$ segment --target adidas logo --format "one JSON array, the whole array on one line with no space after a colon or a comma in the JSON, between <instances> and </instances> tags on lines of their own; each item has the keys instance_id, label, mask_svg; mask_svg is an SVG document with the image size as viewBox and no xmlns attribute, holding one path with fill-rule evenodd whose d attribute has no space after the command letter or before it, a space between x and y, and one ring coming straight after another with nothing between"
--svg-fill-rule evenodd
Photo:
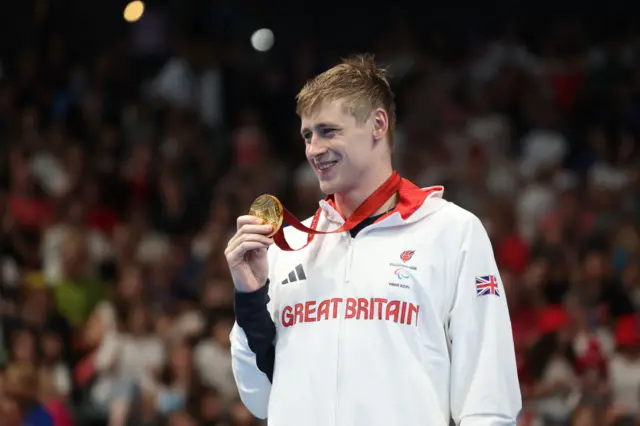
<instances>
[{"instance_id":1,"label":"adidas logo","mask_svg":"<svg viewBox=\"0 0 640 426\"><path fill-rule=\"evenodd\" d=\"M305 280L306 280L306 276L303 268L301 264L299 264L288 274L288 278L282 281L283 286L285 284L294 282L300 280L300 281Z\"/></svg>"}]
</instances>

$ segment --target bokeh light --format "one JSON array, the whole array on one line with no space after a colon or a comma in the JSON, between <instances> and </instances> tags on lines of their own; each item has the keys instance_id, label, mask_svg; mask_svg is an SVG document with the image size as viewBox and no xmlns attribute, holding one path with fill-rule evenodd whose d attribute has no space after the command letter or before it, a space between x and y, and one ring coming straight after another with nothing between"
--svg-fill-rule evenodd
<instances>
[{"instance_id":1,"label":"bokeh light","mask_svg":"<svg viewBox=\"0 0 640 426\"><path fill-rule=\"evenodd\" d=\"M135 0L128 3L124 10L124 15L123 13L124 19L128 22L135 22L139 20L142 16L144 12L145 8L144 2L139 0Z\"/></svg>"},{"instance_id":2,"label":"bokeh light","mask_svg":"<svg viewBox=\"0 0 640 426\"><path fill-rule=\"evenodd\" d=\"M266 28L262 28L254 32L251 38L251 44L254 49L261 52L265 52L269 50L273 47L274 43L274 34L271 29Z\"/></svg>"}]
</instances>

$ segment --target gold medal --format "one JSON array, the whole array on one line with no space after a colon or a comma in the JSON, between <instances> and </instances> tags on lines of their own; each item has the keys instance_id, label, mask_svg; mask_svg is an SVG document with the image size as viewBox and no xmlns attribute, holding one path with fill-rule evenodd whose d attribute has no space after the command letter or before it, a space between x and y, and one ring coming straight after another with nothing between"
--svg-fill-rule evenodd
<instances>
[{"instance_id":1,"label":"gold medal","mask_svg":"<svg viewBox=\"0 0 640 426\"><path fill-rule=\"evenodd\" d=\"M255 199L249 210L249 215L254 216L262 220L266 224L272 225L273 230L267 237L271 237L279 230L283 222L283 207L280 201L275 196L264 194Z\"/></svg>"}]
</instances>

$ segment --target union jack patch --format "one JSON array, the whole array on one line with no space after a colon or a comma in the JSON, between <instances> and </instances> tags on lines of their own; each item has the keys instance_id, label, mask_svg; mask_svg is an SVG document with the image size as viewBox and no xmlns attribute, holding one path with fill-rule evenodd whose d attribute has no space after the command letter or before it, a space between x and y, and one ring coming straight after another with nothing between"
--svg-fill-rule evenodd
<instances>
[{"instance_id":1,"label":"union jack patch","mask_svg":"<svg viewBox=\"0 0 640 426\"><path fill-rule=\"evenodd\" d=\"M500 296L498 289L498 281L495 275L490 275L488 276L481 276L475 278L476 288L476 295L479 296L491 295Z\"/></svg>"}]
</instances>

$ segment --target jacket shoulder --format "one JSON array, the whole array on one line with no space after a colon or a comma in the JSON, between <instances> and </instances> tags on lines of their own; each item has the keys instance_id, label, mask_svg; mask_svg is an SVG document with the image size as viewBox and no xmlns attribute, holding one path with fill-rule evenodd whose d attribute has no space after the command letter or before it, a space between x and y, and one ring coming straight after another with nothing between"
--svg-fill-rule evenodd
<instances>
[{"instance_id":1,"label":"jacket shoulder","mask_svg":"<svg viewBox=\"0 0 640 426\"><path fill-rule=\"evenodd\" d=\"M452 202L447 202L445 206L432 214L445 224L461 230L469 226L478 225L482 226L482 222L476 215Z\"/></svg>"}]
</instances>

